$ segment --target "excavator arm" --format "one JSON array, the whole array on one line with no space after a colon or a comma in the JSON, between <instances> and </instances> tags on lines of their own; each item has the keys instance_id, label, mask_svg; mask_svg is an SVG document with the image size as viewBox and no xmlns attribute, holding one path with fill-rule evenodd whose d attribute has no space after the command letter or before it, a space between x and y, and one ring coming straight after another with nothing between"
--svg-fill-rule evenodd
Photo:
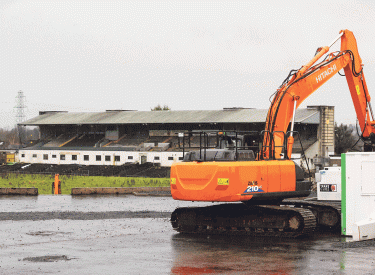
<instances>
[{"instance_id":1,"label":"excavator arm","mask_svg":"<svg viewBox=\"0 0 375 275\"><path fill-rule=\"evenodd\" d=\"M287 158L291 158L293 142L293 128L295 111L301 104L304 100L342 69L344 69L345 74L363 137L363 138L374 140L374 127L375 123L371 107L370 100L363 72L362 61L359 55L356 40L352 32L348 30L343 30L330 46L319 48L314 58L299 70L293 71L276 92L269 109L266 121L266 129L263 141L263 148L259 156L260 159L282 158L282 150L286 134L290 125L290 135L287 139ZM339 52L328 54L321 63L315 64L322 56L328 52L330 47L341 37L341 48Z\"/></svg>"}]
</instances>

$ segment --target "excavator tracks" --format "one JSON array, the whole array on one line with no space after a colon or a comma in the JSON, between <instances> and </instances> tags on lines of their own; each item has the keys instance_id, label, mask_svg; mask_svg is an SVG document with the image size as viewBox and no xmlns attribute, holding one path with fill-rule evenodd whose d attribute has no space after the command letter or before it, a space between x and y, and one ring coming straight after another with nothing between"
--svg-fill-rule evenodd
<instances>
[{"instance_id":1,"label":"excavator tracks","mask_svg":"<svg viewBox=\"0 0 375 275\"><path fill-rule=\"evenodd\" d=\"M308 209L313 212L314 216L316 217L317 223L319 227L333 231L340 228L341 224L341 201L328 201L306 200L299 200L287 199L282 202L282 204L302 208Z\"/></svg>"},{"instance_id":2,"label":"excavator tracks","mask_svg":"<svg viewBox=\"0 0 375 275\"><path fill-rule=\"evenodd\" d=\"M206 207L178 208L172 213L171 222L174 229L180 233L195 234L220 235L236 235L259 236L285 237L292 238L310 234L315 230L316 224L316 219L312 211L306 208L302 208L286 206L248 206L242 203L237 204L222 204Z\"/></svg>"}]
</instances>

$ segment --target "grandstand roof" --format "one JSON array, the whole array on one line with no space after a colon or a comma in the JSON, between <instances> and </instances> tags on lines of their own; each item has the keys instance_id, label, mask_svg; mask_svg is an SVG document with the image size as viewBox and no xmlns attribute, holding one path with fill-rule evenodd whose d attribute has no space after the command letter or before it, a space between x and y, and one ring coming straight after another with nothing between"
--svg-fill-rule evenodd
<instances>
[{"instance_id":1,"label":"grandstand roof","mask_svg":"<svg viewBox=\"0 0 375 275\"><path fill-rule=\"evenodd\" d=\"M264 109L235 109L213 110L170 111L123 111L91 112L55 112L40 112L40 115L21 123L21 125L35 126L44 125L71 125L94 124L140 124L145 123L149 124L172 123L172 124L179 123L261 123L265 122L268 110ZM320 118L320 113L318 109L313 108L297 109L295 120L296 123L319 124Z\"/></svg>"}]
</instances>

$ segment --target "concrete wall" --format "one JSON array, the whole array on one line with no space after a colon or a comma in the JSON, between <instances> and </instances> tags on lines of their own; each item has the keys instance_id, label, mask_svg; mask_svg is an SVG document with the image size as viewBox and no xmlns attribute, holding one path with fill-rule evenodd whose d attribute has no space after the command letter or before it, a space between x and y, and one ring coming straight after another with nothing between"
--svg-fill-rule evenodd
<instances>
[{"instance_id":1,"label":"concrete wall","mask_svg":"<svg viewBox=\"0 0 375 275\"><path fill-rule=\"evenodd\" d=\"M320 144L320 142L318 141L311 146L305 150L305 155L309 163L309 167L311 171L315 171L315 166L313 160L319 150Z\"/></svg>"},{"instance_id":2,"label":"concrete wall","mask_svg":"<svg viewBox=\"0 0 375 275\"><path fill-rule=\"evenodd\" d=\"M334 106L308 106L308 108L314 108L320 111L320 122L318 127L317 136L318 142L317 147L314 164L317 168L322 169L325 165L325 159L334 154L334 150L335 146L334 142L335 134L334 110Z\"/></svg>"},{"instance_id":3,"label":"concrete wall","mask_svg":"<svg viewBox=\"0 0 375 275\"><path fill-rule=\"evenodd\" d=\"M334 106L318 106L320 107L316 107L320 110L320 124L319 124L317 136L320 143L319 154L319 156L326 157L330 156L328 155L330 154L334 154Z\"/></svg>"}]
</instances>

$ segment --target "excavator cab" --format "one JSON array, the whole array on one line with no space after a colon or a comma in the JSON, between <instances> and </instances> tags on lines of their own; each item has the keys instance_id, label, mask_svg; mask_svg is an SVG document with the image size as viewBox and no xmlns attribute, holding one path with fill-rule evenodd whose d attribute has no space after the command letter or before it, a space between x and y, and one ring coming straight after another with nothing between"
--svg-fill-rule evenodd
<instances>
[{"instance_id":1,"label":"excavator cab","mask_svg":"<svg viewBox=\"0 0 375 275\"><path fill-rule=\"evenodd\" d=\"M186 133L186 137L193 141L195 137L199 137L199 143L193 144L184 140L182 143L184 155L183 162L189 162L196 161L200 162L221 161L255 161L258 154L262 147L262 141L263 139L260 133L253 131L233 131L229 132L217 131L194 131Z\"/></svg>"}]
</instances>

